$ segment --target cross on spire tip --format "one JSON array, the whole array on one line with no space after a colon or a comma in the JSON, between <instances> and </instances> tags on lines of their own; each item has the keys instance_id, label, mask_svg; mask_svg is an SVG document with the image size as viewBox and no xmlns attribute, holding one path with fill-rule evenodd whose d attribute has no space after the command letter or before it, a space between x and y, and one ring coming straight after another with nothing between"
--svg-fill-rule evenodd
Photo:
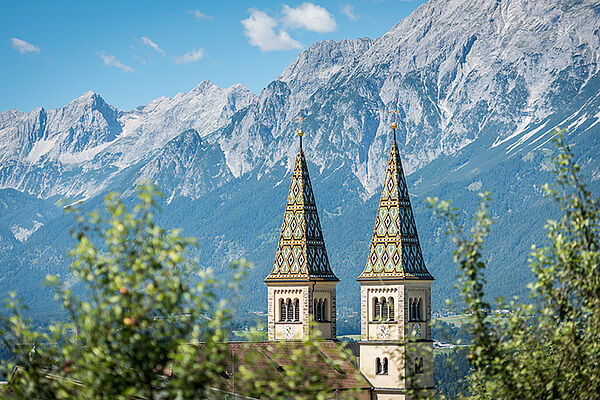
<instances>
[{"instance_id":1,"label":"cross on spire tip","mask_svg":"<svg viewBox=\"0 0 600 400\"><path fill-rule=\"evenodd\" d=\"M399 112L400 111L396 108L393 108L393 109L389 111L389 113L394 115L394 119L391 125L392 131L393 129L393 133L394 143L396 140L396 130L398 126L397 122L396 121L396 116ZM392 101L392 104L395 104L396 102L397 101Z\"/></svg>"},{"instance_id":2,"label":"cross on spire tip","mask_svg":"<svg viewBox=\"0 0 600 400\"><path fill-rule=\"evenodd\" d=\"M298 131L298 135L300 138L300 151L302 151L302 138L304 133L302 129L302 121L306 119L307 118L303 117L303 108L300 108L299 112L299 116L295 118L295 121L299 122L300 126L299 130Z\"/></svg>"}]
</instances>

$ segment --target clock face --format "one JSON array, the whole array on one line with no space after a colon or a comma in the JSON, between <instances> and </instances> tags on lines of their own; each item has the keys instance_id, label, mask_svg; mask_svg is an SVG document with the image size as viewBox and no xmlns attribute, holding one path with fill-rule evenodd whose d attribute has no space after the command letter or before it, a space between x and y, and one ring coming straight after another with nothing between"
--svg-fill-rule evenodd
<instances>
[{"instance_id":1,"label":"clock face","mask_svg":"<svg viewBox=\"0 0 600 400\"><path fill-rule=\"evenodd\" d=\"M421 336L421 328L420 324L415 324L413 328L413 335L418 338L422 337Z\"/></svg>"},{"instance_id":2,"label":"clock face","mask_svg":"<svg viewBox=\"0 0 600 400\"><path fill-rule=\"evenodd\" d=\"M386 339L388 338L390 333L390 329L388 325L379 325L377 329L377 337L381 339Z\"/></svg>"},{"instance_id":3,"label":"clock face","mask_svg":"<svg viewBox=\"0 0 600 400\"><path fill-rule=\"evenodd\" d=\"M284 325L283 332L285 338L290 339L294 336L295 330L294 326L289 324L285 324L287 325Z\"/></svg>"}]
</instances>

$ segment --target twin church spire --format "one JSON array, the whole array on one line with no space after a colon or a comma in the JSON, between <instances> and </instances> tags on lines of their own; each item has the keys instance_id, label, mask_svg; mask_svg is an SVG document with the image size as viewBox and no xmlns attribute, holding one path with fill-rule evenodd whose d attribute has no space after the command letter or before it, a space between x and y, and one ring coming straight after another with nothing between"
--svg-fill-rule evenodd
<instances>
[{"instance_id":1,"label":"twin church spire","mask_svg":"<svg viewBox=\"0 0 600 400\"><path fill-rule=\"evenodd\" d=\"M331 269L323 237L314 195L302 146L302 128L298 133L300 137L300 146L296 157L275 259L271 273L265 279L268 289L268 340L296 340L317 335L324 339L336 339L336 285L339 281Z\"/></svg>"},{"instance_id":2,"label":"twin church spire","mask_svg":"<svg viewBox=\"0 0 600 400\"><path fill-rule=\"evenodd\" d=\"M271 272L264 281L287 281L338 280L330 266L324 242L314 195L311 184L306 160L301 146L296 157L282 225L274 264Z\"/></svg>"},{"instance_id":3,"label":"twin church spire","mask_svg":"<svg viewBox=\"0 0 600 400\"><path fill-rule=\"evenodd\" d=\"M382 191L366 265L358 280L394 279L433 279L425 266L418 236L414 217L395 135L396 122L392 126L394 133ZM303 132L301 128L298 133L300 140L300 146L296 157L274 264L271 272L264 281L282 281L338 280L330 266L321 228L314 195L302 146Z\"/></svg>"},{"instance_id":4,"label":"twin church spire","mask_svg":"<svg viewBox=\"0 0 600 400\"><path fill-rule=\"evenodd\" d=\"M433 356L430 321L431 317L431 284L433 278L425 266L395 135L396 122L392 126L394 134L366 266L358 278L360 283L361 311L360 315L361 337L359 344L359 369L372 386L375 399L408 400L409 375L413 385L432 395L435 389L433 377ZM314 195L302 146L302 129L299 129L300 146L296 157L275 259L272 270L265 280L268 287L268 340L298 340L309 337L336 340L336 285L339 281L331 268L324 242Z\"/></svg>"}]
</instances>

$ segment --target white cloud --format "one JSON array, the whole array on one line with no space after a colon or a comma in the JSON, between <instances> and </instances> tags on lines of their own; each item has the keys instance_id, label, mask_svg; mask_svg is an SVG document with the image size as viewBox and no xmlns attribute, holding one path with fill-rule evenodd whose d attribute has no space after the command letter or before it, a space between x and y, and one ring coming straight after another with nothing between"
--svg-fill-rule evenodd
<instances>
[{"instance_id":1,"label":"white cloud","mask_svg":"<svg viewBox=\"0 0 600 400\"><path fill-rule=\"evenodd\" d=\"M306 2L295 8L283 5L284 22L292 27L298 27L319 33L325 33L334 31L337 28L335 20L332 14L324 8L315 4Z\"/></svg>"},{"instance_id":2,"label":"white cloud","mask_svg":"<svg viewBox=\"0 0 600 400\"><path fill-rule=\"evenodd\" d=\"M164 56L165 56L165 54L163 50L155 43L149 38L145 36L141 38L142 43L150 47L156 51Z\"/></svg>"},{"instance_id":3,"label":"white cloud","mask_svg":"<svg viewBox=\"0 0 600 400\"><path fill-rule=\"evenodd\" d=\"M349 4L347 4L342 7L341 12L345 15L352 21L356 21L358 20L360 16L359 15L355 13L354 6Z\"/></svg>"},{"instance_id":4,"label":"white cloud","mask_svg":"<svg viewBox=\"0 0 600 400\"><path fill-rule=\"evenodd\" d=\"M117 60L115 56L107 54L103 51L99 54L105 65L118 68L126 72L132 72L135 70L132 68L124 64L118 60Z\"/></svg>"},{"instance_id":5,"label":"white cloud","mask_svg":"<svg viewBox=\"0 0 600 400\"><path fill-rule=\"evenodd\" d=\"M147 61L143 58L136 55L134 55L134 58L139 62L144 65L147 65Z\"/></svg>"},{"instance_id":6,"label":"white cloud","mask_svg":"<svg viewBox=\"0 0 600 400\"><path fill-rule=\"evenodd\" d=\"M196 18L201 20L204 19L211 19L214 17L205 14L199 10L197 9L193 10L187 12L191 14Z\"/></svg>"},{"instance_id":7,"label":"white cloud","mask_svg":"<svg viewBox=\"0 0 600 400\"><path fill-rule=\"evenodd\" d=\"M193 50L180 56L175 58L176 63L181 64L185 64L197 61L203 58L204 54L204 50L205 49L201 48L197 50Z\"/></svg>"},{"instance_id":8,"label":"white cloud","mask_svg":"<svg viewBox=\"0 0 600 400\"><path fill-rule=\"evenodd\" d=\"M277 24L276 20L265 13L265 12L254 9L249 10L251 15L246 19L242 20L241 22L245 29L244 33L248 38L251 45L258 46L261 51L269 51L299 49L303 47L300 43L292 38L285 30L281 29L277 32L275 30Z\"/></svg>"},{"instance_id":9,"label":"white cloud","mask_svg":"<svg viewBox=\"0 0 600 400\"><path fill-rule=\"evenodd\" d=\"M12 38L10 39L13 49L15 50L21 54L32 53L40 53L40 49L36 46L23 40L16 38Z\"/></svg>"}]
</instances>

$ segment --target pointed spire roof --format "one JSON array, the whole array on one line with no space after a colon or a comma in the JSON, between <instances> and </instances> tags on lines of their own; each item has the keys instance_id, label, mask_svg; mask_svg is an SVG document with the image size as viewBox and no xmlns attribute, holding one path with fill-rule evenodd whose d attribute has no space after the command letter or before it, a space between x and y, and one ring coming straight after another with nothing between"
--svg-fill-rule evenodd
<instances>
[{"instance_id":1,"label":"pointed spire roof","mask_svg":"<svg viewBox=\"0 0 600 400\"><path fill-rule=\"evenodd\" d=\"M265 282L281 281L288 282L321 280L338 281L330 266L324 242L316 205L305 158L302 148L302 138L300 129L300 149L296 156L291 183L290 187L274 264L271 273L266 277Z\"/></svg>"},{"instance_id":2,"label":"pointed spire roof","mask_svg":"<svg viewBox=\"0 0 600 400\"><path fill-rule=\"evenodd\" d=\"M425 267L405 178L395 136L395 124L393 124L394 135L378 210L367 262L364 270L357 280L390 280L417 279L430 280L434 279Z\"/></svg>"}]
</instances>

